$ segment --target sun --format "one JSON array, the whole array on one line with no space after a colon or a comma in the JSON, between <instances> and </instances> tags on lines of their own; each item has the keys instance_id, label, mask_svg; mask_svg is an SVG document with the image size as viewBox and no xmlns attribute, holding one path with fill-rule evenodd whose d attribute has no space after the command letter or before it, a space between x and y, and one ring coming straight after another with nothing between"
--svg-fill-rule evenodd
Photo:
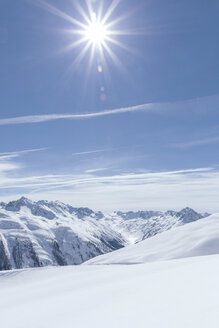
<instances>
[{"instance_id":1,"label":"sun","mask_svg":"<svg viewBox=\"0 0 219 328\"><path fill-rule=\"evenodd\" d=\"M107 28L104 23L98 20L95 13L93 13L91 21L85 29L84 34L84 35L88 42L89 42L94 45L102 46L105 41L106 41L108 32L107 29Z\"/></svg>"},{"instance_id":2,"label":"sun","mask_svg":"<svg viewBox=\"0 0 219 328\"><path fill-rule=\"evenodd\" d=\"M107 4L102 0L97 2L94 0L75 0L74 4L76 11L76 16L72 16L68 13L64 12L50 4L44 0L37 0L39 6L70 24L69 28L62 30L69 40L69 34L72 39L70 42L58 52L59 54L74 50L75 55L72 63L69 67L68 71L71 71L75 68L77 68L84 58L88 58L86 54L90 54L87 64L87 74L88 76L95 61L96 63L98 72L101 73L108 72L107 62L111 61L118 66L119 69L123 68L123 63L115 53L113 49L117 46L126 51L130 51L129 47L128 47L121 42L120 37L131 34L131 31L121 29L121 22L126 19L129 14L127 13L116 17L114 13L119 5L121 0L109 0Z\"/></svg>"}]
</instances>

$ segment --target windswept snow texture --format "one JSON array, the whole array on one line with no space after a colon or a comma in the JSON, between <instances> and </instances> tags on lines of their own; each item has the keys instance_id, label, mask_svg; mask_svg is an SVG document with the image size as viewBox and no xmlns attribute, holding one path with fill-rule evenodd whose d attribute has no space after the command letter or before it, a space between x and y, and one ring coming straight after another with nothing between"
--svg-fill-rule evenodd
<instances>
[{"instance_id":1,"label":"windswept snow texture","mask_svg":"<svg viewBox=\"0 0 219 328\"><path fill-rule=\"evenodd\" d=\"M189 208L186 208L179 212L169 211L165 213L154 211L144 211L123 213L121 212L115 212L110 215L105 215L100 212L95 212L87 208L75 208L57 201L53 202L41 201L35 202L23 197L16 201L9 202L8 204L0 203L0 271L14 269L32 267L38 267L52 265L58 265L62 266L67 265L80 264L96 256L113 251L128 245L136 243L166 230L198 220L206 216L198 213Z\"/></svg>"},{"instance_id":2,"label":"windswept snow texture","mask_svg":"<svg viewBox=\"0 0 219 328\"><path fill-rule=\"evenodd\" d=\"M92 266L86 265L50 268L30 269L4 272L0 273L0 286L1 294L0 301L1 327L10 328L61 328L73 328L140 328L144 327L157 328L219 328L219 322L219 266L219 255L208 256L136 265L122 265Z\"/></svg>"},{"instance_id":3,"label":"windswept snow texture","mask_svg":"<svg viewBox=\"0 0 219 328\"><path fill-rule=\"evenodd\" d=\"M214 214L202 220L197 221L184 226L178 227L178 229L174 229L162 233L146 240L142 241L137 244L129 246L121 250L118 250L110 254L106 254L98 257L87 262L84 264L135 264L167 260L215 254L219 254L219 214Z\"/></svg>"}]
</instances>

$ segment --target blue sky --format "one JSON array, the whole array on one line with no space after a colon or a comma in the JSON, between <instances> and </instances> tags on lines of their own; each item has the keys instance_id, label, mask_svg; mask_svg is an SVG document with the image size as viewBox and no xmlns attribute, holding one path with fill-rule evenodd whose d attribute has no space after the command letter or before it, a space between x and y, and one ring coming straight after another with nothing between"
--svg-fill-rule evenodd
<instances>
[{"instance_id":1,"label":"blue sky","mask_svg":"<svg viewBox=\"0 0 219 328\"><path fill-rule=\"evenodd\" d=\"M114 28L123 32L115 36L115 41L123 44L123 48L114 43L108 43L116 58L104 51L105 61L103 61L97 49L89 67L90 51L79 61L74 61L85 47L86 42L74 48L70 46L80 37L68 31L74 31L76 27L63 13L80 21L84 21L77 9L78 2L86 11L86 2L73 0L51 0L46 3L41 1L13 1L3 0L0 4L0 109L0 200L15 199L23 195L35 199L57 199L79 206L88 206L95 209L109 210L118 209L128 210L143 209L178 209L188 205L202 211L218 212L219 182L219 72L218 19L219 1L182 0L138 0L104 1L104 11L113 4L117 4L108 22L120 19ZM94 13L101 7L101 0L91 2ZM97 71L100 64L102 72Z\"/></svg>"}]
</instances>

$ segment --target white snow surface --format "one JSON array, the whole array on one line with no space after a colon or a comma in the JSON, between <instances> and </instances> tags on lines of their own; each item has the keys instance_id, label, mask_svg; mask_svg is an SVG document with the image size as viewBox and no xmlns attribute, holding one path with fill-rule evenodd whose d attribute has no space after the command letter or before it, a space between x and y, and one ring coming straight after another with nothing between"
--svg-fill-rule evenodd
<instances>
[{"instance_id":1,"label":"white snow surface","mask_svg":"<svg viewBox=\"0 0 219 328\"><path fill-rule=\"evenodd\" d=\"M140 328L144 327L157 328L219 328L219 322L219 215L217 214L209 217L162 233L133 245L111 253L99 256L79 266L52 267L2 271L0 275L0 313L1 327L8 328L58 328L62 327L69 328L75 327L80 328Z\"/></svg>"},{"instance_id":2,"label":"white snow surface","mask_svg":"<svg viewBox=\"0 0 219 328\"><path fill-rule=\"evenodd\" d=\"M131 245L119 250L117 250L111 253L102 255L85 262L85 264L133 264L150 262L174 259L206 255L219 254L219 214L215 214L206 218L181 226L176 229L172 229L161 233L140 242L134 245Z\"/></svg>"},{"instance_id":3,"label":"white snow surface","mask_svg":"<svg viewBox=\"0 0 219 328\"><path fill-rule=\"evenodd\" d=\"M0 272L0 288L1 292L0 303L1 327L8 328L61 328L70 328L74 327L81 328L140 328L144 327L157 328L218 328L219 324L219 255L192 258L135 265L87 265L60 267L30 269Z\"/></svg>"}]
</instances>

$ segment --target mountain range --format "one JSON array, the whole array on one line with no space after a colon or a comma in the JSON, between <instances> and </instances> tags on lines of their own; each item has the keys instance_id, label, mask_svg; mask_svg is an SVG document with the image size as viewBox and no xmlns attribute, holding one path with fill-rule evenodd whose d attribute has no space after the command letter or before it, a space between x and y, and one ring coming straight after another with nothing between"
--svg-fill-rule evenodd
<instances>
[{"instance_id":1,"label":"mountain range","mask_svg":"<svg viewBox=\"0 0 219 328\"><path fill-rule=\"evenodd\" d=\"M7 203L0 203L0 270L7 270L34 267L74 265L80 264L99 255L107 253L141 241L160 233L207 217L208 213L201 214L196 212L190 208L185 208L179 212L175 211L160 212L160 211L115 212L108 214L100 212L95 212L88 208L78 208L56 201L52 202L44 201L39 201L35 202L24 197L18 200Z\"/></svg>"}]
</instances>

